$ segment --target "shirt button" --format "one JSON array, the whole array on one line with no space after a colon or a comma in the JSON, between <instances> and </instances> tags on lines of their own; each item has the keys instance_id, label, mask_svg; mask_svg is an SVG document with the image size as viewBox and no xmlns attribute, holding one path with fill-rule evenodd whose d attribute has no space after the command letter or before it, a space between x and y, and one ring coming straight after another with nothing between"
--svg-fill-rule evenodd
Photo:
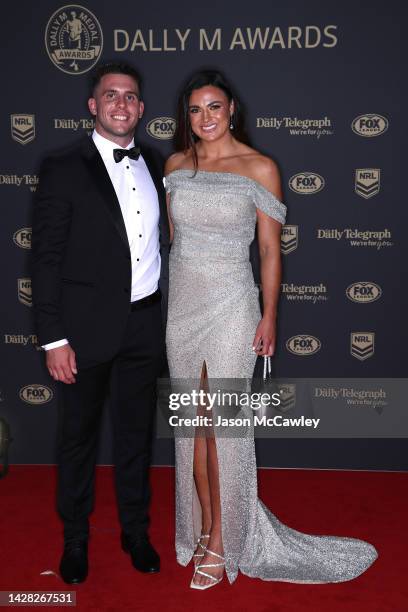
<instances>
[{"instance_id":1,"label":"shirt button","mask_svg":"<svg viewBox=\"0 0 408 612\"><path fill-rule=\"evenodd\" d=\"M126 166L126 169L129 169L129 166Z\"/></svg>"},{"instance_id":2,"label":"shirt button","mask_svg":"<svg viewBox=\"0 0 408 612\"><path fill-rule=\"evenodd\" d=\"M139 261L139 259L138 257L136 261Z\"/></svg>"},{"instance_id":3,"label":"shirt button","mask_svg":"<svg viewBox=\"0 0 408 612\"><path fill-rule=\"evenodd\" d=\"M133 191L135 191L135 188L132 188Z\"/></svg>"},{"instance_id":4,"label":"shirt button","mask_svg":"<svg viewBox=\"0 0 408 612\"><path fill-rule=\"evenodd\" d=\"M137 214L140 214L140 211L137 211Z\"/></svg>"},{"instance_id":5,"label":"shirt button","mask_svg":"<svg viewBox=\"0 0 408 612\"><path fill-rule=\"evenodd\" d=\"M139 234L139 237L142 237L142 234Z\"/></svg>"}]
</instances>

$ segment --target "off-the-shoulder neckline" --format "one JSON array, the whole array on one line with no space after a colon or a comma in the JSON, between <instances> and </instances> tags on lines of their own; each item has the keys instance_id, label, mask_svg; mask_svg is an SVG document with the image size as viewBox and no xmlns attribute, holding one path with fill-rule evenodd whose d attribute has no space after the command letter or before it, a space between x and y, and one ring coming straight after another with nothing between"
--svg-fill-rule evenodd
<instances>
[{"instance_id":1,"label":"off-the-shoulder neckline","mask_svg":"<svg viewBox=\"0 0 408 612\"><path fill-rule=\"evenodd\" d=\"M271 196L275 198L276 200L280 202L276 195L271 192L258 181L249 177L237 173L229 172L221 172L213 171L197 170L196 173L199 174L215 175L226 176L234 176L239 178L244 179L254 184L259 187ZM184 168L180 168L172 171L164 178L166 179L173 174L180 172L194 172L194 169Z\"/></svg>"}]
</instances>

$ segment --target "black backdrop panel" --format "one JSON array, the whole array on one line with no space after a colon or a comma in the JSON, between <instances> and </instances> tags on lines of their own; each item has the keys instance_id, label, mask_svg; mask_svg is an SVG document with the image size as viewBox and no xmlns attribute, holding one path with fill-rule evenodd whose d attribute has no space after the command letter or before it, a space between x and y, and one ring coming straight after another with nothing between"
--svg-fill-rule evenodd
<instances>
[{"instance_id":1,"label":"black backdrop panel","mask_svg":"<svg viewBox=\"0 0 408 612\"><path fill-rule=\"evenodd\" d=\"M405 156L406 142L406 83L404 67L406 9L404 2L329 3L319 0L276 3L237 0L233 5L207 0L204 11L191 3L155 1L144 3L86 0L80 5L22 0L2 12L4 52L2 71L0 194L2 203L1 244L2 263L0 415L10 424L13 439L9 459L15 463L53 463L58 407L55 388L44 367L42 353L36 350L31 304L30 273L30 236L32 199L37 185L39 164L46 152L63 146L93 129L86 105L90 68L103 59L127 60L135 64L144 78L145 115L138 129L138 137L161 150L164 156L171 154L176 98L182 82L193 71L205 65L222 69L239 91L246 110L247 128L254 146L275 159L280 166L289 214L282 240L284 268L275 372L284 377L406 377L406 284L399 271L406 258ZM259 465L270 466L407 469L404 440L342 440L263 440L258 443ZM289 338L307 334L319 340L322 348L308 357L288 350ZM374 301L348 298L345 289L365 281L382 295ZM157 440L154 451L155 464L173 463L172 441ZM112 461L108 417L102 428L100 460L105 463ZM369 357L361 361L350 350L351 334L365 335L365 339L353 338L358 350L363 344Z\"/></svg>"}]
</instances>

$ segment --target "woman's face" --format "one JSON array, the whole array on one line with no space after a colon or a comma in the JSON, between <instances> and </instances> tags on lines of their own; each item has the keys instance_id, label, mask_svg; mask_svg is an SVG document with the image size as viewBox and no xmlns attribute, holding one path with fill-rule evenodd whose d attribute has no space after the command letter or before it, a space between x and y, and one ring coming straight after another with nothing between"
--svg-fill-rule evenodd
<instances>
[{"instance_id":1,"label":"woman's face","mask_svg":"<svg viewBox=\"0 0 408 612\"><path fill-rule=\"evenodd\" d=\"M217 140L228 132L229 132L230 118L234 110L233 101L229 101L225 93L219 88L212 86L205 86L193 91L190 97L189 104L189 116L192 130L197 137L205 141L212 141Z\"/></svg>"}]
</instances>

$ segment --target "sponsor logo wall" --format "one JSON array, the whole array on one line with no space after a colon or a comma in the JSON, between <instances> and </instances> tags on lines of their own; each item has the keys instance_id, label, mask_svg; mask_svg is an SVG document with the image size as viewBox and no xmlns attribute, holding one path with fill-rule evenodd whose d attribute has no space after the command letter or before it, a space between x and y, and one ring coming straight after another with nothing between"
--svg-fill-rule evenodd
<instances>
[{"instance_id":1,"label":"sponsor logo wall","mask_svg":"<svg viewBox=\"0 0 408 612\"><path fill-rule=\"evenodd\" d=\"M45 426L57 404L54 384L47 376L34 329L30 264L32 203L39 183L39 165L45 154L91 134L95 123L85 107L91 69L103 60L131 61L141 71L146 112L138 128L137 138L168 156L173 150L176 121L176 101L183 81L196 69L204 65L221 68L241 95L246 113L246 127L253 146L276 160L281 170L284 200L288 207L288 216L280 237L283 268L275 368L277 375L302 376L403 377L406 284L398 280L398 264L406 260L406 225L405 186L396 179L404 170L395 170L396 160L402 160L405 152L403 104L391 104L407 85L394 77L403 69L395 63L397 41L389 25L381 22L381 10L376 18L386 45L379 46L375 31L365 28L365 7L331 8L328 20L326 3L320 0L311 22L308 7L300 0L293 1L291 9L254 0L249 9L244 0L237 0L233 14L228 7L217 6L217 20L204 20L192 9L159 1L162 11L151 5L141 8L126 0L119 7L94 0L65 5L46 0L32 12L29 0L7 8L3 30L14 64L10 73L13 85L3 105L1 127L5 152L0 165L1 224L2 286L4 318L0 328L0 351L4 366L0 387L7 399L0 406L19 427L35 410L39 428ZM13 26L25 11L30 11L33 26L24 33L25 39L16 38ZM20 448L16 439L15 451L26 463L39 458ZM370 65L365 65L364 79L359 64L362 45L370 56ZM388 75L378 70L388 56L394 58ZM382 4L374 0L373 16ZM374 89L367 85L381 80L381 85ZM255 264L255 279L259 283L259 267ZM294 391L288 386L289 399Z\"/></svg>"}]
</instances>

